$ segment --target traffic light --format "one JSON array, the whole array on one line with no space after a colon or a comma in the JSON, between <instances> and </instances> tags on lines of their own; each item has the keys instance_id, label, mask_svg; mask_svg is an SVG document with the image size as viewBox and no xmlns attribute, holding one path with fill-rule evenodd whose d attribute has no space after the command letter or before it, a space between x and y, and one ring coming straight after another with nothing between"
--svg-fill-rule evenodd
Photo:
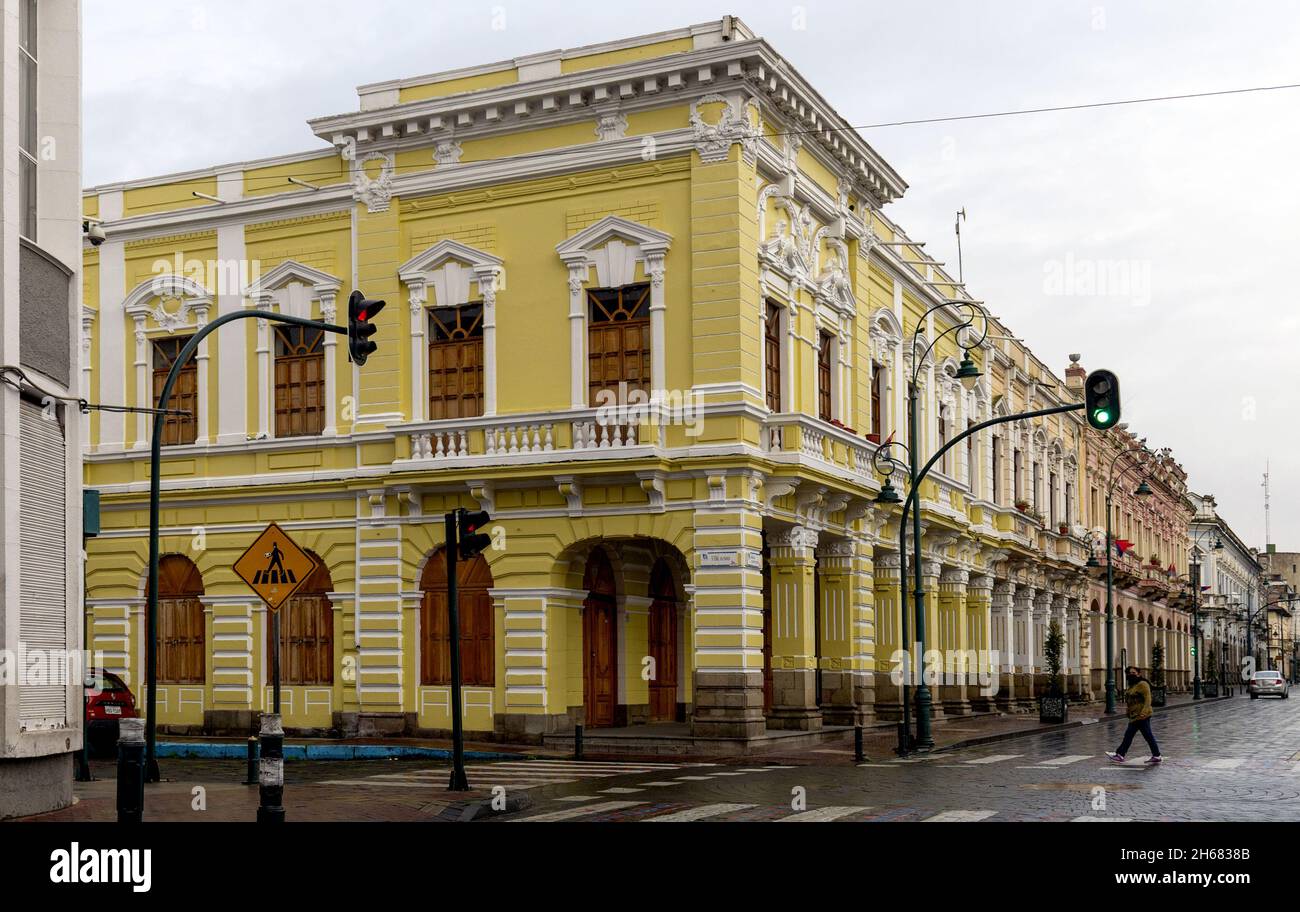
<instances>
[{"instance_id":1,"label":"traffic light","mask_svg":"<svg viewBox=\"0 0 1300 912\"><path fill-rule=\"evenodd\" d=\"M479 554L491 545L491 535L478 531L486 526L490 519L489 514L485 511L467 511L461 508L458 512L458 533L459 555L462 560L466 560Z\"/></svg>"},{"instance_id":2,"label":"traffic light","mask_svg":"<svg viewBox=\"0 0 1300 912\"><path fill-rule=\"evenodd\" d=\"M377 331L377 327L370 322L386 305L386 301L366 299L362 291L354 290L349 299L348 343L350 359L358 365L364 365L369 355L377 349L377 343L370 341L370 337Z\"/></svg>"},{"instance_id":3,"label":"traffic light","mask_svg":"<svg viewBox=\"0 0 1300 912\"><path fill-rule=\"evenodd\" d=\"M1096 370L1088 374L1085 383L1085 403L1086 415L1089 425L1098 430L1106 430L1118 423L1121 411L1118 379L1113 372L1106 370Z\"/></svg>"}]
</instances>

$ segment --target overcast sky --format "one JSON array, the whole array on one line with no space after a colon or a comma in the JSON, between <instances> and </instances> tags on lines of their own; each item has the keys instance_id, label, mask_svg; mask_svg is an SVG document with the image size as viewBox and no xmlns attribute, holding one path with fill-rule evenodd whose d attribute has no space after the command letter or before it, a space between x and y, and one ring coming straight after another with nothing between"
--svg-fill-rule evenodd
<instances>
[{"instance_id":1,"label":"overcast sky","mask_svg":"<svg viewBox=\"0 0 1300 912\"><path fill-rule=\"evenodd\" d=\"M668 29L734 13L777 48L854 125L1300 82L1300 5L1294 2L1033 0L918 2L701 3L660 0L650 3L387 0L356 2L85 0L85 177L86 185L317 148L307 118L357 109L355 86ZM1272 538L1280 550L1300 550L1300 515L1291 507L1298 487L1300 316L1294 289L1300 196L1300 89L1112 108L865 130L865 136L911 186L886 213L955 270L954 213L964 206L963 242L966 283L1061 376L1070 352L1082 353L1085 368L1109 367L1121 376L1125 419L1155 447L1172 446L1195 491L1216 495L1221 513L1249 545L1264 542L1262 473L1272 464Z\"/></svg>"}]
</instances>

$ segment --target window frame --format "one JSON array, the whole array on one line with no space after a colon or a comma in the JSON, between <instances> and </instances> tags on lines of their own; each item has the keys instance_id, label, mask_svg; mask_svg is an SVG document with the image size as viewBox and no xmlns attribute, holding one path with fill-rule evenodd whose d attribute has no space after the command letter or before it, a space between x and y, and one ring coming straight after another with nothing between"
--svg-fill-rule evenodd
<instances>
[{"instance_id":1,"label":"window frame","mask_svg":"<svg viewBox=\"0 0 1300 912\"><path fill-rule=\"evenodd\" d=\"M272 346L272 408L273 436L278 439L321 436L327 424L326 405L326 364L325 331L287 324L276 323L271 326ZM302 365L304 370L309 362L318 362L318 377L314 380L300 379L295 383L281 383L281 366L291 368L295 365ZM308 332L317 333L306 352L281 353L282 343L286 349L290 346L285 338L286 334L294 334L304 340ZM298 408L281 405L283 389L289 395L296 386L301 392L302 405ZM303 430L295 433L292 429L292 419L295 414L304 414ZM317 404L313 407L306 405L311 387L317 388ZM289 421L289 431L281 431L282 418ZM309 419L307 415L315 415L315 428ZM303 347L305 343L300 341L297 347Z\"/></svg>"}]
</instances>

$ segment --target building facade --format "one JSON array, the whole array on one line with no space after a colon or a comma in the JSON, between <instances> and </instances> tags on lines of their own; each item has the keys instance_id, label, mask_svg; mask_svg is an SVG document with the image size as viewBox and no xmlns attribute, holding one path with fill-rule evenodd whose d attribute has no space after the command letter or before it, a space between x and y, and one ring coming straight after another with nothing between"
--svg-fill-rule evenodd
<instances>
[{"instance_id":1,"label":"building facade","mask_svg":"<svg viewBox=\"0 0 1300 912\"><path fill-rule=\"evenodd\" d=\"M72 753L81 747L81 568L81 455L84 421L74 403L82 383L77 329L80 325L82 221L80 217L80 4L75 0L6 0L0 6L0 46L5 64L0 75L0 120L3 124L4 178L0 188L0 360L0 515L0 677L0 818L40 812L71 804Z\"/></svg>"},{"instance_id":2,"label":"building facade","mask_svg":"<svg viewBox=\"0 0 1300 912\"><path fill-rule=\"evenodd\" d=\"M1191 683L1192 620L1188 568L1188 528L1192 510L1186 500L1186 473L1166 450L1155 452L1122 425L1103 433L1088 433L1086 483L1090 531L1098 564L1088 591L1091 641L1099 645L1092 656L1092 693L1105 694L1106 659L1107 563L1112 574L1111 599L1114 614L1111 653L1117 687L1123 687L1123 669L1131 664L1150 675L1154 646L1162 646L1166 684L1172 691L1187 689ZM1110 495L1110 541L1106 541L1108 490ZM1075 362L1072 375L1081 380L1082 371Z\"/></svg>"},{"instance_id":3,"label":"building facade","mask_svg":"<svg viewBox=\"0 0 1300 912\"><path fill-rule=\"evenodd\" d=\"M1206 663L1211 666L1222 665L1233 682L1249 669L1244 660L1253 653L1256 657L1254 667L1262 667L1262 652L1257 649L1257 637L1247 629L1253 622L1257 627L1262 617L1258 595L1262 569L1253 549L1246 546L1219 513L1214 496L1189 493L1188 499L1193 511L1189 532L1192 559L1200 565L1199 609L1203 639L1206 644Z\"/></svg>"},{"instance_id":4,"label":"building facade","mask_svg":"<svg viewBox=\"0 0 1300 912\"><path fill-rule=\"evenodd\" d=\"M587 727L687 721L694 736L756 738L769 728L807 731L898 715L903 651L897 507L879 503L878 448L906 437L908 387L919 392L918 434L925 454L990 417L1081 401L1081 375L1064 384L994 319L970 354L984 374L970 390L957 379L963 311L949 303L959 286L881 211L906 190L904 182L771 46L732 17L671 32L360 88L360 110L309 122L327 146L313 152L95 188L83 200L109 237L87 260L85 342L93 356L88 385L101 399L150 404L185 338L221 314L277 312L334 321L352 288L390 303L377 319L379 351L357 369L332 335L287 330L269 319L239 321L206 340L178 383L180 406L193 413L164 427L158 710L164 726L245 731L269 700L267 614L229 566L272 519L319 559L322 568L283 611L284 724L298 731L434 733L451 725L442 514L461 505L492 513L494 547L459 569L466 728L477 736L534 739ZM952 450L921 488L926 653L941 714L1030 705L1046 677L1042 643L1054 623L1068 638L1063 670L1074 693L1087 693L1090 675L1084 425L1073 412L987 428ZM104 494L103 533L90 548L87 597L95 643L139 695L143 675L149 419L92 416L85 477Z\"/></svg>"}]
</instances>

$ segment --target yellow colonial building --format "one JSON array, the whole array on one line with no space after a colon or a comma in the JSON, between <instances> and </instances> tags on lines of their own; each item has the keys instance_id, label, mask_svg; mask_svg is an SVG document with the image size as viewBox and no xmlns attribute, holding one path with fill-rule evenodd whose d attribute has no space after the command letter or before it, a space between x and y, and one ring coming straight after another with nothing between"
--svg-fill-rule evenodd
<instances>
[{"instance_id":1,"label":"yellow colonial building","mask_svg":"<svg viewBox=\"0 0 1300 912\"><path fill-rule=\"evenodd\" d=\"M494 546L460 571L465 720L472 736L536 739L573 730L660 723L683 736L757 739L770 729L810 731L898 715L898 509L875 503L883 480L871 466L879 441L906 438L906 387L917 374L923 453L983 419L1079 398L995 321L972 355L985 374L971 391L958 382L956 284L881 211L906 190L902 179L767 42L732 17L679 30L359 88L359 110L309 121L322 146L313 151L86 190L86 214L102 220L108 242L85 251L85 394L94 401L149 406L185 339L218 315L248 310L340 321L351 289L385 300L374 355L358 369L337 337L249 318L211 335L183 372L173 404L192 413L164 426L159 722L180 729L243 732L269 703L268 615L230 567L270 520L319 558L321 568L282 612L285 727L297 731L439 733L451 725L442 513L463 505L492 513ZM945 665L936 705L957 714L1030 700L1048 625L1071 632L1066 668L1077 691L1090 664L1082 609L1088 544L1079 510L1083 428L1075 413L992 428L954 450L922 489L928 640ZM143 676L150 418L96 412L87 424L86 484L103 492L103 533L90 543L86 590L93 644L140 695Z\"/></svg>"}]
</instances>

